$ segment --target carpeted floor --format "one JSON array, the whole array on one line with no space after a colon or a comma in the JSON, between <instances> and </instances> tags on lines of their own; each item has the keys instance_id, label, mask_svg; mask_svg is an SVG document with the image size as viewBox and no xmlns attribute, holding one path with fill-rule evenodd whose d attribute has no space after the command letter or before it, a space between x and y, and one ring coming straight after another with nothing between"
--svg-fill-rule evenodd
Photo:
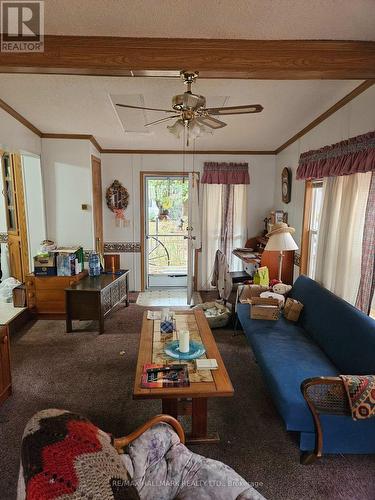
<instances>
[{"instance_id":1,"label":"carpeted floor","mask_svg":"<svg viewBox=\"0 0 375 500\"><path fill-rule=\"evenodd\" d=\"M64 321L39 321L32 323L12 338L13 395L0 409L0 500L10 500L15 498L21 436L28 418L38 410L50 407L59 407L82 413L102 428L116 435L126 434L160 411L160 401L132 401L132 388L141 320L144 308L132 303L128 309L120 308L106 320L104 335L99 336L93 331L79 331L66 335ZM310 466L300 466L297 436L286 432L268 394L247 342L243 336L232 337L231 329L213 331L235 389L234 398L219 398L209 402L210 425L221 434L220 444L193 446L195 452L223 461L234 468L250 482L268 499L307 500L331 499L373 500L375 496L375 456L326 456L320 463Z\"/></svg>"}]
</instances>

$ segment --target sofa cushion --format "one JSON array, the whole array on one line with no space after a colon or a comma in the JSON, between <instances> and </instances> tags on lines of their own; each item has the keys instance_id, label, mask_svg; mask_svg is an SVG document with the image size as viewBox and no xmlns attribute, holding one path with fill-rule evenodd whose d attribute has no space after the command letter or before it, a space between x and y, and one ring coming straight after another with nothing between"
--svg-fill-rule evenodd
<instances>
[{"instance_id":1,"label":"sofa cushion","mask_svg":"<svg viewBox=\"0 0 375 500\"><path fill-rule=\"evenodd\" d=\"M290 296L302 302L304 307L300 317L299 323L308 333L311 337L321 348L338 368L341 374L375 374L375 321L348 303L321 286L316 282L305 276L299 276L291 291Z\"/></svg>"},{"instance_id":2,"label":"sofa cushion","mask_svg":"<svg viewBox=\"0 0 375 500\"><path fill-rule=\"evenodd\" d=\"M314 341L304 331L301 327L288 321L282 317L277 321L252 320L249 316L249 305L243 304L238 306L238 316L247 337L253 349L255 356L265 378L279 412L283 418L288 430L298 430L313 431L313 423L310 411L302 395L300 388L302 381L307 378L321 376L337 376L339 371Z\"/></svg>"}]
</instances>

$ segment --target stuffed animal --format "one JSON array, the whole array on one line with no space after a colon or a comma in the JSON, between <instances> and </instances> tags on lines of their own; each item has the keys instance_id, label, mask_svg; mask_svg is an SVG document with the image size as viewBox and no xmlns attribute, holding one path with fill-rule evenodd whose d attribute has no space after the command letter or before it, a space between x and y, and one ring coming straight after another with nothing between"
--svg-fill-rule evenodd
<instances>
[{"instance_id":1,"label":"stuffed animal","mask_svg":"<svg viewBox=\"0 0 375 500\"><path fill-rule=\"evenodd\" d=\"M274 285L272 289L273 292L278 294L285 295L293 288L291 287L293 286L282 283L277 283L279 284Z\"/></svg>"}]
</instances>

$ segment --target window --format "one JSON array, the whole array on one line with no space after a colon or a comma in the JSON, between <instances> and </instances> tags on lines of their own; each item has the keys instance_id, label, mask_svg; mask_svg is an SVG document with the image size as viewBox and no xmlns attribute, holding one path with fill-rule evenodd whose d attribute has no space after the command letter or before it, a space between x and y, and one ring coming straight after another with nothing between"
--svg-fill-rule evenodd
<instances>
[{"instance_id":1,"label":"window","mask_svg":"<svg viewBox=\"0 0 375 500\"><path fill-rule=\"evenodd\" d=\"M311 209L308 236L308 261L307 272L308 276L314 279L315 275L317 251L318 234L323 198L323 181L313 181L311 186L312 190L311 197Z\"/></svg>"}]
</instances>

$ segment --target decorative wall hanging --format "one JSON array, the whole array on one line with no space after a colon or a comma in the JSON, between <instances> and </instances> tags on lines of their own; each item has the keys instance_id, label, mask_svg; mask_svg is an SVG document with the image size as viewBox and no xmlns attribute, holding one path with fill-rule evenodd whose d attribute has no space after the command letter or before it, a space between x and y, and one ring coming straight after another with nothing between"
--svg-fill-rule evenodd
<instances>
[{"instance_id":1,"label":"decorative wall hanging","mask_svg":"<svg viewBox=\"0 0 375 500\"><path fill-rule=\"evenodd\" d=\"M281 178L282 195L282 199L283 203L289 203L291 199L291 172L289 168L285 167L282 171Z\"/></svg>"},{"instance_id":2,"label":"decorative wall hanging","mask_svg":"<svg viewBox=\"0 0 375 500\"><path fill-rule=\"evenodd\" d=\"M118 180L114 180L110 187L106 190L106 200L108 208L114 213L115 217L116 225L119 226L124 227L129 225L130 221L126 219L125 215L125 211L128 206L129 200L129 194L127 190Z\"/></svg>"}]
</instances>

